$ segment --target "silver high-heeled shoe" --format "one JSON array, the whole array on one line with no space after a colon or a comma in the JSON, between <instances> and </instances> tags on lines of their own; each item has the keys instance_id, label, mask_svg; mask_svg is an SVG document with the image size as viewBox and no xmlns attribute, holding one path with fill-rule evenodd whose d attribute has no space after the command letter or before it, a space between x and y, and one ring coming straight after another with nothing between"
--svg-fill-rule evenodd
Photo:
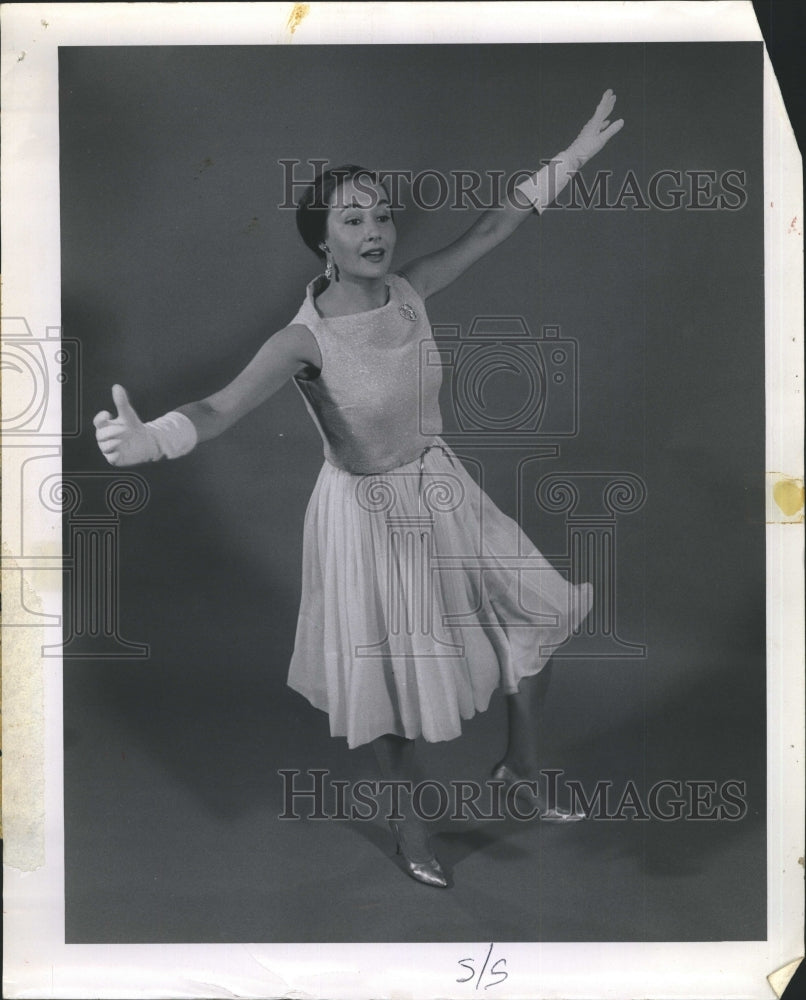
<instances>
[{"instance_id":1,"label":"silver high-heeled shoe","mask_svg":"<svg viewBox=\"0 0 806 1000\"><path fill-rule=\"evenodd\" d=\"M573 812L555 807L550 809L545 805L542 794L539 789L536 796L525 786L520 786L515 795L516 799L523 796L525 800L528 795L528 804L530 808L537 808L539 817L542 822L559 823L576 822L587 818L585 813L578 809ZM506 764L499 764L492 770L491 779L504 782L504 792L517 782L527 780L520 776Z\"/></svg>"},{"instance_id":2,"label":"silver high-heeled shoe","mask_svg":"<svg viewBox=\"0 0 806 1000\"><path fill-rule=\"evenodd\" d=\"M448 882L445 874L435 854L425 861L414 861L407 853L402 843L401 829L398 821L388 820L389 825L395 838L397 853L402 855L406 872L414 879L424 884L436 887L447 888Z\"/></svg>"}]
</instances>

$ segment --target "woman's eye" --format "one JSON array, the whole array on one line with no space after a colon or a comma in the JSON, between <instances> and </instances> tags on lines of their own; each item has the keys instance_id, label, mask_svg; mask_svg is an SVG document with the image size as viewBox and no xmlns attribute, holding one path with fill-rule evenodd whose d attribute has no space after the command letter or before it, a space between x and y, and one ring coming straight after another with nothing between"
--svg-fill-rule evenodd
<instances>
[{"instance_id":1,"label":"woman's eye","mask_svg":"<svg viewBox=\"0 0 806 1000\"><path fill-rule=\"evenodd\" d=\"M345 224L348 225L355 225L360 224L361 219L360 221L358 218L350 218L346 220L345 219Z\"/></svg>"},{"instance_id":2,"label":"woman's eye","mask_svg":"<svg viewBox=\"0 0 806 1000\"><path fill-rule=\"evenodd\" d=\"M387 214L383 214L378 217L378 221L383 222L387 222L391 220L391 215Z\"/></svg>"}]
</instances>

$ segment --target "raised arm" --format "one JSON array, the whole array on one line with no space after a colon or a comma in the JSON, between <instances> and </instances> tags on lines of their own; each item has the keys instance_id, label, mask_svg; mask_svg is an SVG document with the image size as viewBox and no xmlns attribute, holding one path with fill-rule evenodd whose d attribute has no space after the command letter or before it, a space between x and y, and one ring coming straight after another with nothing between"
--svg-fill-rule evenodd
<instances>
[{"instance_id":1,"label":"raised arm","mask_svg":"<svg viewBox=\"0 0 806 1000\"><path fill-rule=\"evenodd\" d=\"M610 124L608 119L617 98L609 89L603 96L594 114L571 145L516 188L514 197L505 197L503 206L485 211L468 230L448 246L410 262L401 271L424 300L449 285L479 259L510 236L535 208L540 214L557 196L577 170L604 146L606 142L622 128L624 122L620 119Z\"/></svg>"},{"instance_id":2,"label":"raised arm","mask_svg":"<svg viewBox=\"0 0 806 1000\"><path fill-rule=\"evenodd\" d=\"M321 368L321 358L314 336L304 325L292 325L273 335L237 377L221 390L201 400L186 404L154 421L143 423L129 401L125 389L119 385L113 386L112 393L118 412L116 418L106 411L99 412L94 419L99 448L111 465L126 466L178 456L191 450L198 442L210 439L220 434L277 391L291 378L308 370Z\"/></svg>"}]
</instances>

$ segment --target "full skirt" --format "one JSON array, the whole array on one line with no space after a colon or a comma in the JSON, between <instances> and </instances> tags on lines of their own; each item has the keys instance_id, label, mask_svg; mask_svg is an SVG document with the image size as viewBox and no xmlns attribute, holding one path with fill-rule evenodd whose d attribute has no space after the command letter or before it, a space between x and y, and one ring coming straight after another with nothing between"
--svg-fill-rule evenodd
<instances>
[{"instance_id":1,"label":"full skirt","mask_svg":"<svg viewBox=\"0 0 806 1000\"><path fill-rule=\"evenodd\" d=\"M329 716L331 735L345 737L352 748L386 733L438 742L461 735L461 721L487 708L494 689L515 693L522 678L540 672L554 652L580 626L592 607L593 591L590 583L571 584L537 549L514 520L500 511L450 450L440 442L415 461L385 473L358 476L324 463L307 508L304 530L301 604L288 684Z\"/></svg>"}]
</instances>

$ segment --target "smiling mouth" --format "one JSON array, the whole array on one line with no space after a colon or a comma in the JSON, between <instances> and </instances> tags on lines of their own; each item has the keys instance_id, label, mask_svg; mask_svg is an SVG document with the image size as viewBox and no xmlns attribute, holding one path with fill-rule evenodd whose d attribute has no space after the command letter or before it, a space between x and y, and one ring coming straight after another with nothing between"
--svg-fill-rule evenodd
<instances>
[{"instance_id":1,"label":"smiling mouth","mask_svg":"<svg viewBox=\"0 0 806 1000\"><path fill-rule=\"evenodd\" d=\"M382 260L385 255L386 250L382 249L374 249L376 250L367 251L361 254L362 257L371 261L378 261Z\"/></svg>"}]
</instances>

